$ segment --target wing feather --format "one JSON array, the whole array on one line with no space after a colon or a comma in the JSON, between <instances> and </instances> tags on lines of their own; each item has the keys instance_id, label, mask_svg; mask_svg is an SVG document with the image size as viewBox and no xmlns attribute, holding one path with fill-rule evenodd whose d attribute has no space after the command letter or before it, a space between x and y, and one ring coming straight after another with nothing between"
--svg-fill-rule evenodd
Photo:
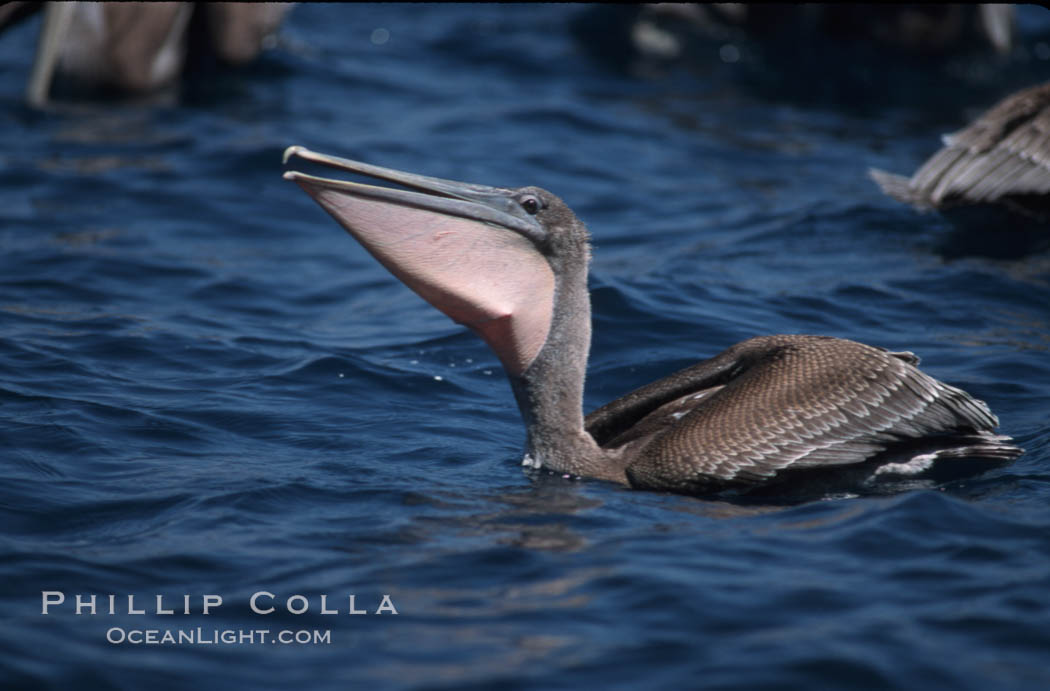
<instances>
[{"instance_id":1,"label":"wing feather","mask_svg":"<svg viewBox=\"0 0 1050 691\"><path fill-rule=\"evenodd\" d=\"M969 126L944 138L945 146L934 154L908 179L872 169L871 174L886 194L923 210L962 204L994 203L1009 197L1047 194L1050 189L1050 84L1043 84L1011 95L985 113Z\"/></svg>"},{"instance_id":2,"label":"wing feather","mask_svg":"<svg viewBox=\"0 0 1050 691\"><path fill-rule=\"evenodd\" d=\"M849 341L815 336L771 336L748 340L711 360L724 359L714 368L707 362L706 372L719 371L717 387L710 387L711 377L697 377L702 395L686 390L688 377L679 372L676 387L651 385L649 390L664 391L674 388L680 395L650 408L633 422L644 433L607 435L603 447L612 448L629 443L634 457L627 464L627 475L634 486L684 491L768 480L785 470L861 463L897 445L911 441L944 438L946 447L960 445L951 438L986 434L994 447L994 437L988 433L999 423L984 404L962 391L929 377L914 366L918 359ZM639 392L634 392L633 410L642 410Z\"/></svg>"}]
</instances>

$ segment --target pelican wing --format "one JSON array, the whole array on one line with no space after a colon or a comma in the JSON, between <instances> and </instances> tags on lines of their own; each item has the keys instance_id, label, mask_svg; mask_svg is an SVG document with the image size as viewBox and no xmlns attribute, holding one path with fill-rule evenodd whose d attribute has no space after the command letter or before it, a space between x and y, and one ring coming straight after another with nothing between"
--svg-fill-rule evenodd
<instances>
[{"instance_id":1,"label":"pelican wing","mask_svg":"<svg viewBox=\"0 0 1050 691\"><path fill-rule=\"evenodd\" d=\"M983 442L990 448L1002 443L990 431L999 423L986 405L960 390L937 381L916 369L917 358L910 353L894 353L850 341L816 336L772 336L748 340L697 366L694 389L689 390L688 369L624 397L588 417L588 428L599 430L607 448L623 447L633 458L627 461L627 475L633 486L691 492L770 480L783 470L861 463L897 445L915 440L943 437L947 448L960 446L960 439ZM675 391L646 412L630 417L625 410L642 411L646 392ZM617 434L611 434L612 420L628 425Z\"/></svg>"},{"instance_id":2,"label":"pelican wing","mask_svg":"<svg viewBox=\"0 0 1050 691\"><path fill-rule=\"evenodd\" d=\"M936 208L954 203L993 203L1010 197L1050 194L1050 83L1015 93L992 108L965 129L944 137L945 145L920 167L910 179L875 170L870 173L884 192L900 201L922 208Z\"/></svg>"}]
</instances>

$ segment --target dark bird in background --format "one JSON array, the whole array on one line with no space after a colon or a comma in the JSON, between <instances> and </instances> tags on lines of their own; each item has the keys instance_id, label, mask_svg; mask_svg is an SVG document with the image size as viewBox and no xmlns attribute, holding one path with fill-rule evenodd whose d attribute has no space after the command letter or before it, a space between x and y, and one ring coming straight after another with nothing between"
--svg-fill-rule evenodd
<instances>
[{"instance_id":1,"label":"dark bird in background","mask_svg":"<svg viewBox=\"0 0 1050 691\"><path fill-rule=\"evenodd\" d=\"M632 37L639 50L666 51L660 41L650 44L646 41L660 26L672 21L690 27L699 36L724 37L723 27L739 28L756 37L790 36L801 42L837 37L854 41L869 41L915 54L941 54L975 46L987 46L999 53L1009 53L1014 39L1014 11L1010 4L959 4L937 3L909 4L843 4L658 3L640 5Z\"/></svg>"}]
</instances>

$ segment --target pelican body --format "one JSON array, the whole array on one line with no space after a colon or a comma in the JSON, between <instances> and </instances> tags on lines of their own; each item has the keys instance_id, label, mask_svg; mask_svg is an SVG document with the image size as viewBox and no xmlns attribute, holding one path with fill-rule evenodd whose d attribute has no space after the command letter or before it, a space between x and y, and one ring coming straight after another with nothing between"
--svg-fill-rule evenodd
<instances>
[{"instance_id":1,"label":"pelican body","mask_svg":"<svg viewBox=\"0 0 1050 691\"><path fill-rule=\"evenodd\" d=\"M696 494L744 491L815 471L863 469L867 475L908 474L927 469L935 460L953 458L1011 459L1022 451L992 432L999 422L983 402L918 370L916 356L823 336L781 335L754 338L628 394L583 417L583 389L591 335L591 309L587 281L590 247L588 230L561 199L538 187L507 189L432 178L325 155L294 146L285 151L285 162L296 158L402 186L398 189L286 171L284 177L297 183L397 278L449 317L473 330L492 348L505 368L527 431L524 465L566 475L606 480L638 488Z\"/></svg>"},{"instance_id":2,"label":"pelican body","mask_svg":"<svg viewBox=\"0 0 1050 691\"><path fill-rule=\"evenodd\" d=\"M1050 82L1012 93L961 131L944 136L944 146L929 158L910 178L872 169L869 174L886 194L921 211L946 211L1001 207L1014 216L1014 224L1020 221L1043 227L1050 222Z\"/></svg>"},{"instance_id":3,"label":"pelican body","mask_svg":"<svg viewBox=\"0 0 1050 691\"><path fill-rule=\"evenodd\" d=\"M170 85L182 71L192 44L191 16L197 11L205 30L207 47L221 61L231 65L247 64L260 53L291 7L288 3L93 2L53 2L41 3L14 2L0 5L0 31L43 7L44 17L26 96L30 106L41 107L50 101L54 76L62 75L83 86L109 88L129 93L146 93Z\"/></svg>"}]
</instances>

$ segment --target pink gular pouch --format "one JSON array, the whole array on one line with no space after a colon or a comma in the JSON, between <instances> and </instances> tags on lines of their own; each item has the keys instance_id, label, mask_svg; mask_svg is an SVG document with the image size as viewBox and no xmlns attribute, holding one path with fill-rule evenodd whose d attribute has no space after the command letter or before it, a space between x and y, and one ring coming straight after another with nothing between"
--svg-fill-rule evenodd
<instances>
[{"instance_id":1,"label":"pink gular pouch","mask_svg":"<svg viewBox=\"0 0 1050 691\"><path fill-rule=\"evenodd\" d=\"M445 186L437 188L434 195L311 176L292 171L287 174L392 273L425 300L457 322L472 328L495 352L511 375L519 375L527 369L545 343L551 322L555 281L552 269L533 241L517 230L498 223L501 213L472 200L448 198ZM344 161L296 148L294 154L339 168ZM382 177L421 189L428 189L421 181L433 181L418 175L403 181L390 174ZM482 221L464 217L477 212L490 218Z\"/></svg>"}]
</instances>

